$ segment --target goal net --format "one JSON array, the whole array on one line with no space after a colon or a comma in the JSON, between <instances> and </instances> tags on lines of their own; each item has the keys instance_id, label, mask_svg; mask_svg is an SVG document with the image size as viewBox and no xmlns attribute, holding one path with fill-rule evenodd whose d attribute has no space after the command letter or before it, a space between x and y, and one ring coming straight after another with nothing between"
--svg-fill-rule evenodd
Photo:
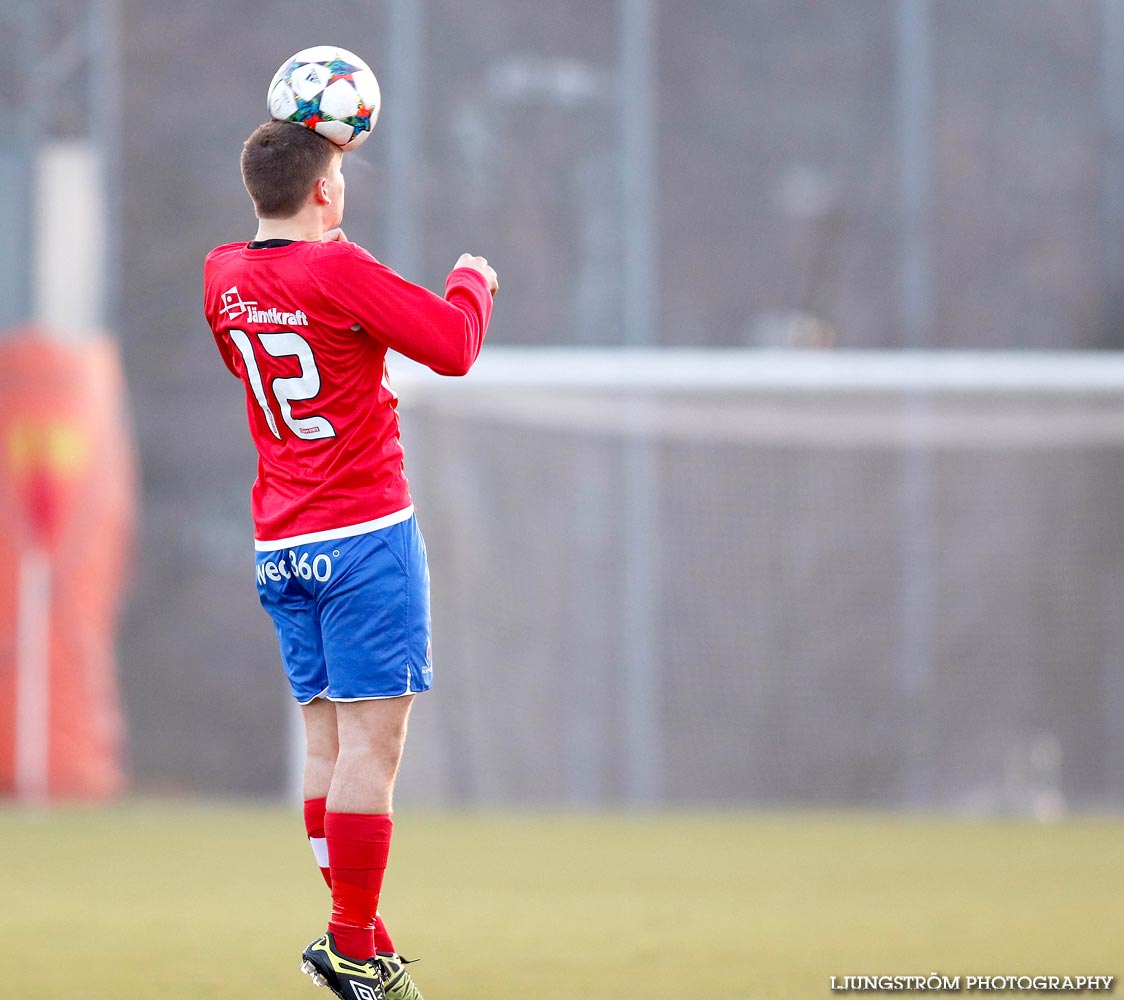
<instances>
[{"instance_id":1,"label":"goal net","mask_svg":"<svg viewBox=\"0 0 1124 1000\"><path fill-rule=\"evenodd\" d=\"M405 794L437 803L475 802L864 804L1056 815L1068 807L1124 806L1124 357L1054 354L862 354L489 348L465 380L440 379L399 358L392 361L412 488L429 546L433 577L435 690L424 709L432 718L412 737Z\"/></svg>"}]
</instances>

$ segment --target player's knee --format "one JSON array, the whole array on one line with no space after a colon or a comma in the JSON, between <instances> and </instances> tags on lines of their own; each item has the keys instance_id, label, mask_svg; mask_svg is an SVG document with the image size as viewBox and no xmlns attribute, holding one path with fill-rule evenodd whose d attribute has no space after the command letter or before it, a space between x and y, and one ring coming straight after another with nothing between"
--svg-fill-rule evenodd
<instances>
[{"instance_id":1,"label":"player's knee","mask_svg":"<svg viewBox=\"0 0 1124 1000\"><path fill-rule=\"evenodd\" d=\"M373 737L340 743L339 758L361 763L364 768L383 776L393 776L397 771L402 755L402 742Z\"/></svg>"},{"instance_id":2,"label":"player's knee","mask_svg":"<svg viewBox=\"0 0 1124 1000\"><path fill-rule=\"evenodd\" d=\"M308 758L327 765L334 765L338 757L339 751L338 741L332 736L324 735L316 736L309 733L306 749Z\"/></svg>"},{"instance_id":3,"label":"player's knee","mask_svg":"<svg viewBox=\"0 0 1124 1000\"><path fill-rule=\"evenodd\" d=\"M338 753L334 748L330 750L314 748L310 746L307 750L306 756L308 761L330 769L334 767L338 758Z\"/></svg>"}]
</instances>

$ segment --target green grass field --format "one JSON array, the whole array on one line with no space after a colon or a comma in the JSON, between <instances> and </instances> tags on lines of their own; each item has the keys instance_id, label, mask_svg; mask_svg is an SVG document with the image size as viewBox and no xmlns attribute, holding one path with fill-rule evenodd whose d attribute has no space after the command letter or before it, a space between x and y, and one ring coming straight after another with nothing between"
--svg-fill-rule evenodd
<instances>
[{"instance_id":1,"label":"green grass field","mask_svg":"<svg viewBox=\"0 0 1124 1000\"><path fill-rule=\"evenodd\" d=\"M1083 818L1055 825L820 813L619 815L529 814L435 814L400 812L382 907L401 950L424 958L414 971L427 1000L575 1000L589 998L805 1000L828 995L831 974L1124 974L1124 821ZM16 1000L58 996L73 1000L200 1000L259 997L274 1000L328 1000L297 971L299 951L326 920L326 893L307 846L297 810L269 806L137 804L106 809L0 810L4 868L0 889L0 930L6 953L0 996Z\"/></svg>"}]
</instances>

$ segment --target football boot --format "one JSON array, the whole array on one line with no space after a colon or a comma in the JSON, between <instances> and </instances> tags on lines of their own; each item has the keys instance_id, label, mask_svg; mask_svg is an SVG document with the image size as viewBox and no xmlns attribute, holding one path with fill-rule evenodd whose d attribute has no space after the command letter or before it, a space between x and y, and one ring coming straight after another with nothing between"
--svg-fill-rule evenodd
<instances>
[{"instance_id":1,"label":"football boot","mask_svg":"<svg viewBox=\"0 0 1124 1000\"><path fill-rule=\"evenodd\" d=\"M413 982L405 966L417 960L408 960L397 954L380 952L375 957L375 962L382 966L384 980L383 989L387 1000L423 1000L421 993Z\"/></svg>"},{"instance_id":2,"label":"football boot","mask_svg":"<svg viewBox=\"0 0 1124 1000\"><path fill-rule=\"evenodd\" d=\"M373 958L357 961L342 955L336 948L333 936L330 932L309 943L302 955L301 971L308 975L316 985L330 989L341 1000L389 1000L383 986L388 965Z\"/></svg>"}]
</instances>

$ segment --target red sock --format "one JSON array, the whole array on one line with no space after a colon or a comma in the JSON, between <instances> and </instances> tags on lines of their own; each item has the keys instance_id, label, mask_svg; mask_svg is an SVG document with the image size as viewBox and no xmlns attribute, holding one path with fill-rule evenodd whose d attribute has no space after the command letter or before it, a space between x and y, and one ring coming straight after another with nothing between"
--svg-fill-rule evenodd
<instances>
[{"instance_id":1,"label":"red sock","mask_svg":"<svg viewBox=\"0 0 1124 1000\"><path fill-rule=\"evenodd\" d=\"M374 939L377 952L387 954L397 952L390 937L382 917L376 911L376 919L374 931Z\"/></svg>"},{"instance_id":2,"label":"red sock","mask_svg":"<svg viewBox=\"0 0 1124 1000\"><path fill-rule=\"evenodd\" d=\"M325 815L324 826L328 848L333 906L328 928L332 933L339 951L350 958L361 961L375 955L375 931L378 901L389 852L393 824L390 815L351 814L328 811Z\"/></svg>"},{"instance_id":3,"label":"red sock","mask_svg":"<svg viewBox=\"0 0 1124 1000\"><path fill-rule=\"evenodd\" d=\"M304 815L306 831L322 875L326 884L330 889L332 884L324 826L326 807L326 798L304 800ZM382 916L376 911L374 938L376 951L382 953L397 953Z\"/></svg>"},{"instance_id":4,"label":"red sock","mask_svg":"<svg viewBox=\"0 0 1124 1000\"><path fill-rule=\"evenodd\" d=\"M324 826L326 805L326 797L304 800L304 817L306 832L319 867L326 884L331 888L331 880Z\"/></svg>"}]
</instances>

